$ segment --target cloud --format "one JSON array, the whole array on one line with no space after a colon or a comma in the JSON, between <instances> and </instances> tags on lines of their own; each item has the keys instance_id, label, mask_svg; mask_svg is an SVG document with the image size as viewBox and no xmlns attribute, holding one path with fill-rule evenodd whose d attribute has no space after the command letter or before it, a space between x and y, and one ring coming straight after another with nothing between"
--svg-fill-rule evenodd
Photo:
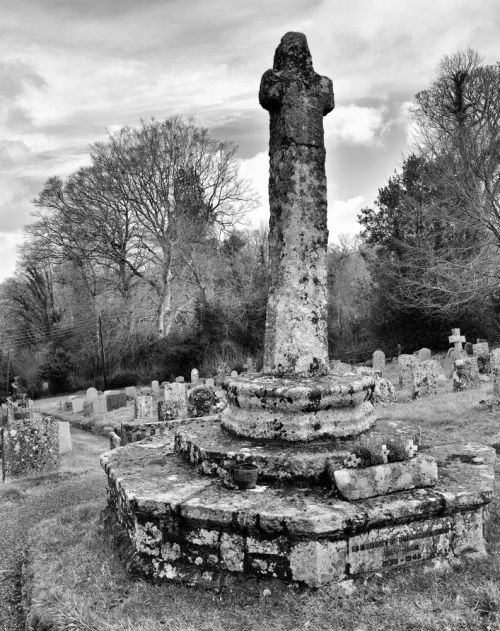
<instances>
[{"instance_id":1,"label":"cloud","mask_svg":"<svg viewBox=\"0 0 500 631\"><path fill-rule=\"evenodd\" d=\"M18 247L22 244L24 234L20 231L13 233L8 233L0 232L0 269L1 271L0 280L13 275L15 270Z\"/></svg>"},{"instance_id":2,"label":"cloud","mask_svg":"<svg viewBox=\"0 0 500 631\"><path fill-rule=\"evenodd\" d=\"M341 106L335 109L333 114L327 121L325 125L325 130L327 139L337 143L371 144L375 141L377 132L381 130L383 125L383 110L370 107L362 107L352 104L347 106Z\"/></svg>"},{"instance_id":3,"label":"cloud","mask_svg":"<svg viewBox=\"0 0 500 631\"><path fill-rule=\"evenodd\" d=\"M360 230L360 226L357 221L357 216L361 208L367 203L363 196L357 196L347 200L341 200L335 199L329 203L328 217L329 241L336 241L341 234L357 234Z\"/></svg>"}]
</instances>

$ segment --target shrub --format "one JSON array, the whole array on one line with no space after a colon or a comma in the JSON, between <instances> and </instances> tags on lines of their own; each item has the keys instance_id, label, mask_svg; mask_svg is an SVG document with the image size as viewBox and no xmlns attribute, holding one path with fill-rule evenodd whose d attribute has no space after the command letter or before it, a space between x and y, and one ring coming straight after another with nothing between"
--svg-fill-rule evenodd
<instances>
[{"instance_id":1,"label":"shrub","mask_svg":"<svg viewBox=\"0 0 500 631\"><path fill-rule=\"evenodd\" d=\"M410 459L410 455L407 449L407 439L400 436L392 436L388 437L372 435L370 436L364 436L356 441L352 448L352 453L361 459L359 467L365 467L383 464L385 461L382 450L384 444L389 451L387 458L388 462L398 462Z\"/></svg>"},{"instance_id":2,"label":"shrub","mask_svg":"<svg viewBox=\"0 0 500 631\"><path fill-rule=\"evenodd\" d=\"M128 371L124 370L124 371L117 372L107 379L107 384L109 389L119 388L136 385L139 381L138 376L134 371Z\"/></svg>"}]
</instances>

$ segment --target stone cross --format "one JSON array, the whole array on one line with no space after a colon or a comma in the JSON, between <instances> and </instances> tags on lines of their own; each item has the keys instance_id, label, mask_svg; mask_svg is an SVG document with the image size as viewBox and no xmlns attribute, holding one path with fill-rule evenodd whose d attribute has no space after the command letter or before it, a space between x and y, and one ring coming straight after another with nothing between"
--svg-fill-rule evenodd
<instances>
[{"instance_id":1,"label":"stone cross","mask_svg":"<svg viewBox=\"0 0 500 631\"><path fill-rule=\"evenodd\" d=\"M348 458L344 459L344 466L348 468L357 468L358 466L361 462L361 458L359 457L354 453L352 453Z\"/></svg>"},{"instance_id":2,"label":"stone cross","mask_svg":"<svg viewBox=\"0 0 500 631\"><path fill-rule=\"evenodd\" d=\"M460 335L460 329L456 328L452 330L452 335L448 337L450 343L454 344L455 350L455 356L458 357L462 354L463 350L462 345L466 340L465 336Z\"/></svg>"},{"instance_id":3,"label":"stone cross","mask_svg":"<svg viewBox=\"0 0 500 631\"><path fill-rule=\"evenodd\" d=\"M328 370L326 267L326 254L328 235L323 117L334 108L334 99L331 79L318 75L314 70L306 38L302 33L289 32L282 39L275 53L273 68L266 71L262 77L259 94L260 105L270 113L270 165L269 196L270 210L269 255L270 280L267 307L264 360L264 371L279 375L299 375L326 374Z\"/></svg>"},{"instance_id":4,"label":"stone cross","mask_svg":"<svg viewBox=\"0 0 500 631\"><path fill-rule=\"evenodd\" d=\"M387 445L383 444L381 450L381 452L383 460L384 463L388 463L388 457L390 453L391 449L390 451L387 447Z\"/></svg>"}]
</instances>

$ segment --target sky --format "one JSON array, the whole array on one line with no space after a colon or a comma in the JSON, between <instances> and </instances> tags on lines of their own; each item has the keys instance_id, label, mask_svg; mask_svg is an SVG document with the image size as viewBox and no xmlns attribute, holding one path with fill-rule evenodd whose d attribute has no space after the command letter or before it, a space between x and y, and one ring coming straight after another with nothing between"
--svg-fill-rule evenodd
<instances>
[{"instance_id":1,"label":"sky","mask_svg":"<svg viewBox=\"0 0 500 631\"><path fill-rule=\"evenodd\" d=\"M262 72L271 67L275 48L287 30L306 33L316 72L332 78L337 107L324 119L328 189L328 222L331 240L360 231L356 219L360 208L372 205L379 187L383 186L411 149L411 107L417 92L430 86L441 57L469 47L476 49L487 64L499 61L500 3L496 0L238 0L0 0L0 281L14 273L17 247L23 240L23 226L33 221L33 199L50 176L66 177L88 161L89 146L124 125L135 125L142 119L163 119L175 114L189 114L214 137L236 142L241 175L251 180L262 201L250 219L254 226L268 221L268 113L259 106L257 97Z\"/></svg>"}]
</instances>

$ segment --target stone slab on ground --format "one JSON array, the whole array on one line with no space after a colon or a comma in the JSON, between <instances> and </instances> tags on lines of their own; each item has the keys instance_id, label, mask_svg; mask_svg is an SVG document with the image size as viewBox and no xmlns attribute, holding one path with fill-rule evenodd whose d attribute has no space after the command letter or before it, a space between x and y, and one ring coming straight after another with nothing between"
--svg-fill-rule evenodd
<instances>
[{"instance_id":1,"label":"stone slab on ground","mask_svg":"<svg viewBox=\"0 0 500 631\"><path fill-rule=\"evenodd\" d=\"M428 451L439 463L439 482L434 488L402 492L352 503L333 497L326 489L259 486L254 490L230 491L216 478L193 474L192 467L172 454L169 440L153 437L104 454L101 463L108 477L110 505L135 546L135 567L144 574L159 579L213 584L218 575L245 571L245 575L297 581L313 587L389 567L407 565L433 558L448 559L467 554L484 555L483 526L483 508L493 499L495 451L491 448L473 444L443 445Z\"/></svg>"}]
</instances>

